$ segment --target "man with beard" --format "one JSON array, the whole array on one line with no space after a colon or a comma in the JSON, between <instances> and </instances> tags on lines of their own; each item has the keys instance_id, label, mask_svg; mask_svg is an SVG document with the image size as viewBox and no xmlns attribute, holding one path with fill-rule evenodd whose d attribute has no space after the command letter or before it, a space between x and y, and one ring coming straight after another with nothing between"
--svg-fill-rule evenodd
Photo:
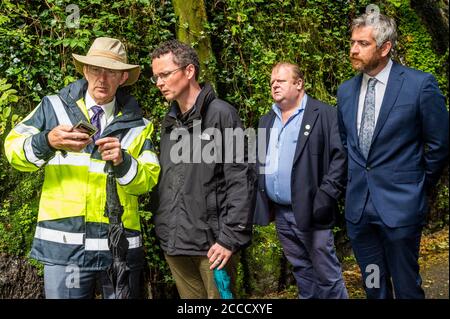
<instances>
[{"instance_id":1,"label":"man with beard","mask_svg":"<svg viewBox=\"0 0 450 319\"><path fill-rule=\"evenodd\" d=\"M348 152L348 178L345 209L348 235L363 276L367 298L374 298L424 298L419 272L418 257L421 234L427 210L426 194L437 181L448 156L448 114L443 97L433 76L420 71L411 69L394 62L390 58L397 39L395 20L380 14L365 14L353 20L352 27L350 58L354 69L361 73L341 85L338 90L338 107L339 125L342 141Z\"/></svg>"}]
</instances>

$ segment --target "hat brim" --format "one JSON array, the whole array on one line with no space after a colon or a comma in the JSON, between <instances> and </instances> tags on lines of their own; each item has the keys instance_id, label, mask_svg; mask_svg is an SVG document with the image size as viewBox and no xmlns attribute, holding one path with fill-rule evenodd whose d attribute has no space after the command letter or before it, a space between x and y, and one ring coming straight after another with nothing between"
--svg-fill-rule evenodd
<instances>
[{"instance_id":1,"label":"hat brim","mask_svg":"<svg viewBox=\"0 0 450 319\"><path fill-rule=\"evenodd\" d=\"M85 56L74 54L72 54L74 61L75 67L77 71L84 75L83 69L84 65L91 65L109 69L113 70L128 71L129 75L127 81L121 86L128 86L134 84L138 80L140 73L140 69L139 65L135 65L123 63L106 57L94 56Z\"/></svg>"}]
</instances>

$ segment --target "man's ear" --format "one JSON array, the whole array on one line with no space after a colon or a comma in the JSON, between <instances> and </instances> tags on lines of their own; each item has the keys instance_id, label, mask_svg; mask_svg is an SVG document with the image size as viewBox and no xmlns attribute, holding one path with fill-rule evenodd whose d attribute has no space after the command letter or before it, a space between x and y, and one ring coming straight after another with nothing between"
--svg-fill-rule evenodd
<instances>
[{"instance_id":1,"label":"man's ear","mask_svg":"<svg viewBox=\"0 0 450 319\"><path fill-rule=\"evenodd\" d=\"M187 71L186 76L187 74L188 79L195 78L195 71L196 73L195 66L192 64L190 64L186 66L185 70Z\"/></svg>"},{"instance_id":2,"label":"man's ear","mask_svg":"<svg viewBox=\"0 0 450 319\"><path fill-rule=\"evenodd\" d=\"M128 71L124 71L126 72L123 72L121 82L120 80L120 85L122 85L128 80L129 76L129 72Z\"/></svg>"},{"instance_id":3,"label":"man's ear","mask_svg":"<svg viewBox=\"0 0 450 319\"><path fill-rule=\"evenodd\" d=\"M83 74L85 79L87 79L87 66L85 65L83 65Z\"/></svg>"},{"instance_id":4,"label":"man's ear","mask_svg":"<svg viewBox=\"0 0 450 319\"><path fill-rule=\"evenodd\" d=\"M390 51L391 51L392 47L392 42L390 41L385 41L381 47L381 56L384 57L388 56Z\"/></svg>"},{"instance_id":5,"label":"man's ear","mask_svg":"<svg viewBox=\"0 0 450 319\"><path fill-rule=\"evenodd\" d=\"M297 82L297 88L300 92L302 90L303 86L303 81L302 79L298 79Z\"/></svg>"}]
</instances>

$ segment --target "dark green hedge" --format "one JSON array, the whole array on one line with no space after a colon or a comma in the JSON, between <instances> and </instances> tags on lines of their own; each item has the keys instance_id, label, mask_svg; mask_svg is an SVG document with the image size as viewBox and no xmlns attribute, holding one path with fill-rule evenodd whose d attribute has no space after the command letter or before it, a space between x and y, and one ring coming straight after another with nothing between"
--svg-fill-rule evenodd
<instances>
[{"instance_id":1,"label":"dark green hedge","mask_svg":"<svg viewBox=\"0 0 450 319\"><path fill-rule=\"evenodd\" d=\"M40 1L3 1L0 5L0 75L16 92L10 90L0 102L0 252L26 256L32 239L43 173L22 174L11 169L3 155L3 141L12 124L32 110L44 95L52 94L79 77L72 64L71 53L85 54L95 37L109 36L121 39L127 45L130 62L142 65L142 74L138 83L131 88L131 92L157 127L168 106L149 79L151 74L149 52L162 41L174 37L177 21L171 2L162 0L123 0L111 2L107 5L101 0L81 0L76 2L81 11L80 28L67 28L66 21L71 12L64 11L73 1L54 0ZM307 92L317 98L335 105L338 84L354 75L348 60L349 26L351 19L362 13L371 1L283 0L229 0L225 1L205 1L208 18L205 28L205 35L210 37L215 58L208 66L216 78L216 87L219 95L237 107L246 126L255 126L259 117L267 111L271 105L269 83L271 67L276 61L287 60L299 63L305 74ZM407 0L373 1L380 6L382 12L393 16L398 23L400 39L395 59L412 67L432 73L437 77L442 91L448 96L448 49L445 55L438 55L434 50L431 36ZM280 268L281 252L273 227L256 229L253 245L244 253L244 261L240 268L240 280L241 294L277 290L284 270ZM148 196L142 198L141 213L146 236L145 240L148 253L148 279L152 284L154 297L173 297L172 282L153 235L151 220L151 201ZM433 226L448 223L448 178L444 179L434 196L432 216ZM346 243L342 227L337 229L338 243ZM9 89L0 81L0 96ZM344 253L343 247L337 247Z\"/></svg>"}]
</instances>

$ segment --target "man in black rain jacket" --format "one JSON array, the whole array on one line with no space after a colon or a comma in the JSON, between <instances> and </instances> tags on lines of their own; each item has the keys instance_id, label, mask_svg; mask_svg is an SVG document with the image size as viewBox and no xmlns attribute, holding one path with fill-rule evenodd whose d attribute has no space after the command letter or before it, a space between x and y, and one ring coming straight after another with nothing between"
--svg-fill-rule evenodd
<instances>
[{"instance_id":1,"label":"man in black rain jacket","mask_svg":"<svg viewBox=\"0 0 450 319\"><path fill-rule=\"evenodd\" d=\"M216 97L212 87L208 84L202 85L198 84L199 62L197 54L192 48L176 40L171 40L160 45L152 54L153 81L168 101L172 102L170 109L162 122L160 163L162 170L158 190L160 203L155 218L156 232L175 281L181 298L220 298L219 293L214 282L213 269L225 269L234 277L236 263L235 253L250 241L251 229L254 175L248 163L246 139L243 134L241 121L234 107Z\"/></svg>"}]
</instances>

